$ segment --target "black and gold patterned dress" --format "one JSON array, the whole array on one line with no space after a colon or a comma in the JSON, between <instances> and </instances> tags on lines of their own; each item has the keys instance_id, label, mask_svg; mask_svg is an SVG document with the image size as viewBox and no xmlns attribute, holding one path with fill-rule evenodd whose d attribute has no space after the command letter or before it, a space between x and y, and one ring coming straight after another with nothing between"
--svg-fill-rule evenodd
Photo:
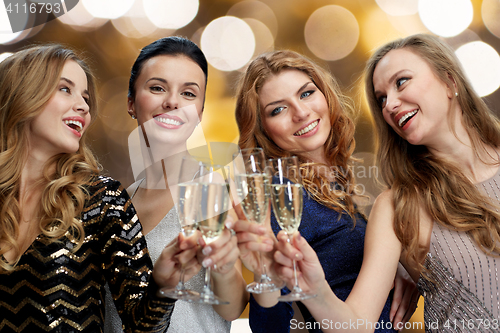
<instances>
[{"instance_id":1,"label":"black and gold patterned dress","mask_svg":"<svg viewBox=\"0 0 500 333\"><path fill-rule=\"evenodd\" d=\"M0 332L102 332L104 319L104 286L107 281L127 332L166 332L174 305L174 300L156 297L157 286L152 278L152 264L136 213L126 192L117 181L104 177L98 177L89 187L90 194L80 218L85 231L85 239L81 248L75 252L70 251L76 244L67 238L59 242L49 242L44 236L39 236L22 256L18 264L13 271L0 274Z\"/></svg>"}]
</instances>

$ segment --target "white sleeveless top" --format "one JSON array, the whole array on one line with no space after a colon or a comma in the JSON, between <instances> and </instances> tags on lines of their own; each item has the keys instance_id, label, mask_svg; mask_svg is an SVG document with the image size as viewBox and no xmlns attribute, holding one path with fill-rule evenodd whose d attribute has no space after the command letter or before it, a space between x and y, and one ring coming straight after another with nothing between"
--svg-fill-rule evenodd
<instances>
[{"instance_id":1,"label":"white sleeveless top","mask_svg":"<svg viewBox=\"0 0 500 333\"><path fill-rule=\"evenodd\" d=\"M175 305L167 333L196 333L200 332L209 333L229 333L231 328L231 322L225 320L215 311L211 305L190 303L178 300ZM176 211L174 206L160 222L157 226L145 235L146 240L149 253L153 263L155 263L164 247L181 232L181 228ZM114 305L112 297L107 285L106 286L106 296L105 333L114 333L123 332L121 320ZM187 288L201 292L204 284L205 268L203 268L193 277L185 283ZM131 196L132 199L142 181L141 179L132 185L137 185Z\"/></svg>"}]
</instances>

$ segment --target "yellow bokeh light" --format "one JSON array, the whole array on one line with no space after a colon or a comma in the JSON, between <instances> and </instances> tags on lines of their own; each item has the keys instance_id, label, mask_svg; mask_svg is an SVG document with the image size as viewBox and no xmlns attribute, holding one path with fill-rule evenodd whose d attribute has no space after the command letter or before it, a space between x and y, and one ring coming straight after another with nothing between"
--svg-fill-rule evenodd
<instances>
[{"instance_id":1,"label":"yellow bokeh light","mask_svg":"<svg viewBox=\"0 0 500 333\"><path fill-rule=\"evenodd\" d=\"M483 0L481 9L482 13L482 18L485 25L489 31L497 37L500 38L500 0Z\"/></svg>"},{"instance_id":2,"label":"yellow bokeh light","mask_svg":"<svg viewBox=\"0 0 500 333\"><path fill-rule=\"evenodd\" d=\"M424 26L418 14L413 15L405 16L387 16L387 18L392 25L400 32L405 36L412 35L418 33L429 33L428 29Z\"/></svg>"},{"instance_id":3,"label":"yellow bokeh light","mask_svg":"<svg viewBox=\"0 0 500 333\"><path fill-rule=\"evenodd\" d=\"M112 23L117 30L123 35L130 38L139 38L144 37L150 35L155 32L157 28L146 16L142 0L136 0L130 10L124 15L118 19L112 20Z\"/></svg>"},{"instance_id":4,"label":"yellow bokeh light","mask_svg":"<svg viewBox=\"0 0 500 333\"><path fill-rule=\"evenodd\" d=\"M254 0L245 0L237 3L231 7L226 16L233 16L241 18L248 18L255 19L261 22L266 25L271 32L274 38L277 36L278 29L278 25L276 16L272 9L268 6L260 1Z\"/></svg>"},{"instance_id":5,"label":"yellow bokeh light","mask_svg":"<svg viewBox=\"0 0 500 333\"><path fill-rule=\"evenodd\" d=\"M306 23L304 33L307 46L316 56L322 59L332 61L342 59L351 53L356 46L359 38L359 25L354 15L348 10L343 7L335 5L328 5L320 8L313 12Z\"/></svg>"},{"instance_id":6,"label":"yellow bokeh light","mask_svg":"<svg viewBox=\"0 0 500 333\"><path fill-rule=\"evenodd\" d=\"M420 0L418 6L420 18L425 26L432 32L440 36L446 37L450 37L458 35L468 27L472 21L473 15L473 7L470 0L441 0L437 1L433 0Z\"/></svg>"},{"instance_id":7,"label":"yellow bokeh light","mask_svg":"<svg viewBox=\"0 0 500 333\"><path fill-rule=\"evenodd\" d=\"M376 2L383 11L392 16L404 16L416 14L418 11L418 0L375 0Z\"/></svg>"},{"instance_id":8,"label":"yellow bokeh light","mask_svg":"<svg viewBox=\"0 0 500 333\"><path fill-rule=\"evenodd\" d=\"M255 37L255 50L253 56L256 56L264 52L268 52L274 50L274 40L273 36L271 32L265 24L258 20L249 18L243 20L249 25L253 32Z\"/></svg>"},{"instance_id":9,"label":"yellow bokeh light","mask_svg":"<svg viewBox=\"0 0 500 333\"><path fill-rule=\"evenodd\" d=\"M135 0L108 0L104 1L100 0L81 0L83 5L91 15L97 18L111 19L115 19L123 15L130 10Z\"/></svg>"},{"instance_id":10,"label":"yellow bokeh light","mask_svg":"<svg viewBox=\"0 0 500 333\"><path fill-rule=\"evenodd\" d=\"M405 36L405 34L398 31L395 28L388 19L387 14L377 7L374 7L362 21L361 19L362 24L361 29L361 37L360 42L364 48L366 50L371 53L377 48L386 43L395 39L400 38Z\"/></svg>"},{"instance_id":11,"label":"yellow bokeh light","mask_svg":"<svg viewBox=\"0 0 500 333\"><path fill-rule=\"evenodd\" d=\"M142 0L146 15L157 27L165 29L178 29L183 27L190 23L197 15L199 7L199 0Z\"/></svg>"},{"instance_id":12,"label":"yellow bokeh light","mask_svg":"<svg viewBox=\"0 0 500 333\"><path fill-rule=\"evenodd\" d=\"M461 46L461 47L456 50L456 55L460 60L464 69L476 92L481 96L486 96L497 90L500 86L500 57L497 51L488 44L481 41L474 41Z\"/></svg>"},{"instance_id":13,"label":"yellow bokeh light","mask_svg":"<svg viewBox=\"0 0 500 333\"><path fill-rule=\"evenodd\" d=\"M250 60L254 53L255 47L255 38L252 30L246 22L238 18L230 16L225 16L216 19L209 23L203 32L201 38L201 47L209 63L214 67L223 71L229 71L236 70L244 66Z\"/></svg>"}]
</instances>

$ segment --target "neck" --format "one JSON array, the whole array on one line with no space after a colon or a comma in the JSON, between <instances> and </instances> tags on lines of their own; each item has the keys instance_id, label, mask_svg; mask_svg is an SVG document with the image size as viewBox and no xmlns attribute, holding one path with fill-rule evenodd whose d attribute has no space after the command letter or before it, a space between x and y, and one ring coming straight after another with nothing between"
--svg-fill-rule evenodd
<instances>
[{"instance_id":1,"label":"neck","mask_svg":"<svg viewBox=\"0 0 500 333\"><path fill-rule=\"evenodd\" d=\"M178 176L179 178L180 168L181 162L183 157L188 155L187 151L184 151L184 153L175 154L165 158L157 162L146 169L146 175L145 184L141 186L150 189L164 189L167 187L171 187L177 184Z\"/></svg>"},{"instance_id":2,"label":"neck","mask_svg":"<svg viewBox=\"0 0 500 333\"><path fill-rule=\"evenodd\" d=\"M466 176L474 183L480 182L491 177L493 172L498 168L499 157L494 146L483 145L477 149L473 149L471 140L463 125L460 122L460 126L456 126L456 136L450 131L446 136L442 136L437 144L427 146L431 154L441 159L446 160L460 167Z\"/></svg>"}]
</instances>

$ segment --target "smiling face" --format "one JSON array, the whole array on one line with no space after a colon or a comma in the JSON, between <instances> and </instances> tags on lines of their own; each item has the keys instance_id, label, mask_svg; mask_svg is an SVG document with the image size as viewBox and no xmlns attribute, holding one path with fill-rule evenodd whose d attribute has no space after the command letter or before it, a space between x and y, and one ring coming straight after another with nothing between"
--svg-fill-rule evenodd
<instances>
[{"instance_id":1,"label":"smiling face","mask_svg":"<svg viewBox=\"0 0 500 333\"><path fill-rule=\"evenodd\" d=\"M292 69L282 70L279 74L270 77L264 84L259 92L259 97L264 129L271 139L282 149L294 154L299 154L317 162L324 162L324 145L330 133L331 128L330 121L330 111L324 95L304 72Z\"/></svg>"},{"instance_id":2,"label":"smiling face","mask_svg":"<svg viewBox=\"0 0 500 333\"><path fill-rule=\"evenodd\" d=\"M416 145L435 145L441 140L443 135L451 133L448 115L451 109L451 103L454 96L454 90L436 76L427 62L409 49L397 49L389 52L378 63L373 74L373 84L376 97L382 110L384 119L394 130L400 136L411 144Z\"/></svg>"},{"instance_id":3,"label":"smiling face","mask_svg":"<svg viewBox=\"0 0 500 333\"><path fill-rule=\"evenodd\" d=\"M46 160L55 155L62 153L75 153L79 148L79 142L83 133L89 125L91 120L89 109L88 100L89 96L87 84L87 77L84 71L77 62L71 60L67 60L62 70L60 79L56 89L52 96L39 115L34 118L30 125L29 142L30 150L30 154L41 160Z\"/></svg>"},{"instance_id":4,"label":"smiling face","mask_svg":"<svg viewBox=\"0 0 500 333\"><path fill-rule=\"evenodd\" d=\"M154 142L168 143L172 147L179 145L184 145L196 126L200 121L203 107L205 91L205 76L201 68L192 60L184 56L160 55L147 60L143 66L135 84L135 96L128 101L130 112L137 116L138 123L145 129L150 145Z\"/></svg>"}]
</instances>

